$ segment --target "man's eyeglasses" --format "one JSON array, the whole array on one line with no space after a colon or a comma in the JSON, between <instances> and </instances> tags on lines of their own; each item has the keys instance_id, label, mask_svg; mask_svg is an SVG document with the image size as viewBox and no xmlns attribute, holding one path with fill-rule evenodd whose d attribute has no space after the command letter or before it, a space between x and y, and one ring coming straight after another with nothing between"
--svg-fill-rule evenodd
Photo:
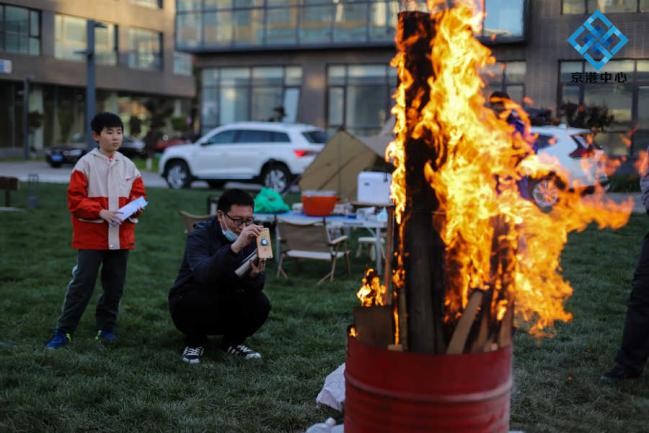
<instances>
[{"instance_id":1,"label":"man's eyeglasses","mask_svg":"<svg viewBox=\"0 0 649 433\"><path fill-rule=\"evenodd\" d=\"M232 217L226 213L223 214L228 217L235 225L239 227L243 225L243 226L247 226L253 224L254 220L252 217L248 218L238 218Z\"/></svg>"}]
</instances>

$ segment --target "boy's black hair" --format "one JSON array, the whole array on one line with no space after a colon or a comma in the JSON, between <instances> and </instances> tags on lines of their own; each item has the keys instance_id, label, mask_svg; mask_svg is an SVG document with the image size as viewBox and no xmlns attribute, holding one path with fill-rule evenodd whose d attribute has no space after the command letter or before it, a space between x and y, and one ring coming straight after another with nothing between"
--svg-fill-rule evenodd
<instances>
[{"instance_id":1,"label":"boy's black hair","mask_svg":"<svg viewBox=\"0 0 649 433\"><path fill-rule=\"evenodd\" d=\"M100 134L103 129L111 127L121 127L123 132L124 126L122 121L119 116L114 113L110 112L103 112L95 115L91 122L91 128L95 133Z\"/></svg>"},{"instance_id":2,"label":"boy's black hair","mask_svg":"<svg viewBox=\"0 0 649 433\"><path fill-rule=\"evenodd\" d=\"M252 197L246 192L240 189L229 189L224 192L219 199L217 207L216 209L226 213L230 211L232 205L247 206L254 207L254 201Z\"/></svg>"}]
</instances>

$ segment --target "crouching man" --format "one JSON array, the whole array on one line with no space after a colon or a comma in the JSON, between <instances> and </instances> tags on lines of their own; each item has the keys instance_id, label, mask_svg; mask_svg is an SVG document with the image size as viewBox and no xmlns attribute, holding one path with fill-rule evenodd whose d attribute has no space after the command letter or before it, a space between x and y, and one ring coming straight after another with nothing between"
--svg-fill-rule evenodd
<instances>
[{"instance_id":1,"label":"crouching man","mask_svg":"<svg viewBox=\"0 0 649 433\"><path fill-rule=\"evenodd\" d=\"M245 191L226 190L219 200L215 217L197 224L187 238L184 256L178 275L169 295L169 306L174 325L186 336L186 345L182 354L183 361L193 364L199 363L209 335L222 335L221 349L228 353L247 359L261 358L260 354L243 344L246 338L254 334L265 323L270 310L269 300L262 291L265 280L265 263L261 260L254 262L247 273L240 277L234 272L256 248L256 240L263 227L253 224L253 199Z\"/></svg>"}]
</instances>

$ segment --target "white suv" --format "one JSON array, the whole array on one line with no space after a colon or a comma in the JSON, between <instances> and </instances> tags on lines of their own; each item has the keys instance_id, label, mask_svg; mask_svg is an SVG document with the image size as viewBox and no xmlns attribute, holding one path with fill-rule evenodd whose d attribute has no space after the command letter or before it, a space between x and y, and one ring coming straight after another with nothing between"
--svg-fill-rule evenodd
<instances>
[{"instance_id":1,"label":"white suv","mask_svg":"<svg viewBox=\"0 0 649 433\"><path fill-rule=\"evenodd\" d=\"M161 173L171 189L188 188L193 180L206 180L211 187L219 187L228 180L249 181L259 181L265 186L281 192L289 187L292 179L302 173L324 146L327 140L326 132L311 125L270 122L241 122L230 124L213 129L194 143L166 148L159 163Z\"/></svg>"},{"instance_id":2,"label":"white suv","mask_svg":"<svg viewBox=\"0 0 649 433\"><path fill-rule=\"evenodd\" d=\"M607 188L608 178L603 169L605 155L603 151L596 146L588 136L592 134L590 130L561 126L543 126L541 127L532 127L531 132L537 136L535 145L541 160L556 166L556 171L541 179L531 180L529 186L529 194L532 200L543 210L550 210L555 205L559 198L559 189L567 189L579 191L583 195L592 193L597 185Z\"/></svg>"}]
</instances>

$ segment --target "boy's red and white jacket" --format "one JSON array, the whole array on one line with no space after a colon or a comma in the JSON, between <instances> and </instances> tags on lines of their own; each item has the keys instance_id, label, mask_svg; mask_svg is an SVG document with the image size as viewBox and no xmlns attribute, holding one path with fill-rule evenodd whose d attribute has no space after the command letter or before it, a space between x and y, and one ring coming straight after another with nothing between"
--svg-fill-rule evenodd
<instances>
[{"instance_id":1,"label":"boy's red and white jacket","mask_svg":"<svg viewBox=\"0 0 649 433\"><path fill-rule=\"evenodd\" d=\"M110 159L95 148L79 160L72 171L67 196L73 228L72 247L76 249L108 250L125 249L133 249L135 245L135 226L137 214L126 220L120 226L111 226L99 216L101 210L115 211L129 202L146 195L141 175L131 160L117 152Z\"/></svg>"}]
</instances>

